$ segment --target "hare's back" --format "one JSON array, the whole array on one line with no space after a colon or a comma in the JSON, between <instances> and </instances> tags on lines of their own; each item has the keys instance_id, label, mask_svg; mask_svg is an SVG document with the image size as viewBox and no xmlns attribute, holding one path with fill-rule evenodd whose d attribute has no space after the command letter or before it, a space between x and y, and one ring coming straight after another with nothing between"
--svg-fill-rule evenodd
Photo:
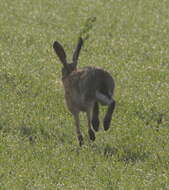
<instances>
[{"instance_id":1,"label":"hare's back","mask_svg":"<svg viewBox=\"0 0 169 190\"><path fill-rule=\"evenodd\" d=\"M114 87L114 81L111 75L106 71L100 68L92 67L87 67L82 71L84 71L81 76L79 81L79 85L82 92L83 90L83 93L89 95L91 98L91 96L95 96L95 92L98 91L106 95L107 96L111 96L113 95Z\"/></svg>"}]
</instances>

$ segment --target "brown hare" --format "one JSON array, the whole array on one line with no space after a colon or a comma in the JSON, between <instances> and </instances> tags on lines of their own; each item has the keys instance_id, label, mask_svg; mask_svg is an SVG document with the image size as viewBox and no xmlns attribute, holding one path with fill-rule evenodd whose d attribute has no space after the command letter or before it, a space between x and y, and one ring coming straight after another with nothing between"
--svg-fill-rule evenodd
<instances>
[{"instance_id":1,"label":"brown hare","mask_svg":"<svg viewBox=\"0 0 169 190\"><path fill-rule=\"evenodd\" d=\"M80 128L79 114L82 110L82 112L86 112L88 121L88 131L90 139L93 141L95 140L95 134L93 130L98 131L99 127L99 103L102 105L107 105L108 107L106 115L105 115L103 124L105 131L109 129L112 116L115 106L115 100L112 98L115 86L114 81L110 74L104 70L100 68L92 67L88 67L81 69L77 69L78 58L81 48L83 44L83 39L79 38L77 46L73 54L72 63L68 63L66 58L66 54L62 46L59 42L55 41L53 47L63 66L62 71L62 80L65 92L65 97L68 108L74 117L76 127L76 131L80 147L83 143L83 137L81 133Z\"/></svg>"}]
</instances>

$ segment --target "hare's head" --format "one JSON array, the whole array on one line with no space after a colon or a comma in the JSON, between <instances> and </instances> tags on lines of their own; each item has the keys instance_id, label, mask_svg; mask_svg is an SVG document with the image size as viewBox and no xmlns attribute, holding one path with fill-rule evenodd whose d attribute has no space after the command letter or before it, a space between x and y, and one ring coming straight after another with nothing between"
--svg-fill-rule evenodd
<instances>
[{"instance_id":1,"label":"hare's head","mask_svg":"<svg viewBox=\"0 0 169 190\"><path fill-rule=\"evenodd\" d=\"M73 54L72 63L68 63L66 59L66 54L62 46L59 42L55 41L53 45L53 47L60 60L63 65L62 72L62 77L65 77L69 75L72 71L76 70L78 61L78 57L79 57L80 50L83 44L83 42L82 38L79 38L77 46Z\"/></svg>"}]
</instances>

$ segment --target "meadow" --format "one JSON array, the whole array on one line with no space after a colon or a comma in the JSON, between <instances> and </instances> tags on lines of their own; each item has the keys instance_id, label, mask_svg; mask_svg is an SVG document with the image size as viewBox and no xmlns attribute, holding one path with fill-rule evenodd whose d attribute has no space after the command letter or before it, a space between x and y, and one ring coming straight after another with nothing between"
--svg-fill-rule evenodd
<instances>
[{"instance_id":1,"label":"meadow","mask_svg":"<svg viewBox=\"0 0 169 190\"><path fill-rule=\"evenodd\" d=\"M165 0L77 0L12 0L0 0L0 7L0 190L80 190L169 190L169 185L169 1ZM94 142L90 142L87 131L87 124L85 115L81 113L81 129L83 133L85 143L83 147L78 146L73 118L66 107L64 100L64 92L61 80L61 65L52 48L53 41L57 40L63 44L70 60L79 35L86 38L79 60L79 68L90 65L101 67L109 71L114 78L116 86L114 98L117 102L110 129L105 132L102 128L102 124ZM102 107L100 116L102 120L106 109Z\"/></svg>"}]
</instances>

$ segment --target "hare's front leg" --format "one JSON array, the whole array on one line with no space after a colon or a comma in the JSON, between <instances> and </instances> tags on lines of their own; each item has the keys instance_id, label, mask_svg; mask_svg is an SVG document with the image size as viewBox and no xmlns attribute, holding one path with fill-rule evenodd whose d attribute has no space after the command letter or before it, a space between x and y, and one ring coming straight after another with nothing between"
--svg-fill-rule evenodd
<instances>
[{"instance_id":1,"label":"hare's front leg","mask_svg":"<svg viewBox=\"0 0 169 190\"><path fill-rule=\"evenodd\" d=\"M77 136L79 143L80 146L84 145L83 144L83 137L80 130L80 124L79 117L79 113L75 113L77 114L73 114L75 120L76 130Z\"/></svg>"},{"instance_id":2,"label":"hare's front leg","mask_svg":"<svg viewBox=\"0 0 169 190\"><path fill-rule=\"evenodd\" d=\"M91 127L92 120L92 116L93 107L94 106L90 107L87 111L88 126L88 131L90 139L90 140L94 141L95 139L95 134Z\"/></svg>"}]
</instances>

